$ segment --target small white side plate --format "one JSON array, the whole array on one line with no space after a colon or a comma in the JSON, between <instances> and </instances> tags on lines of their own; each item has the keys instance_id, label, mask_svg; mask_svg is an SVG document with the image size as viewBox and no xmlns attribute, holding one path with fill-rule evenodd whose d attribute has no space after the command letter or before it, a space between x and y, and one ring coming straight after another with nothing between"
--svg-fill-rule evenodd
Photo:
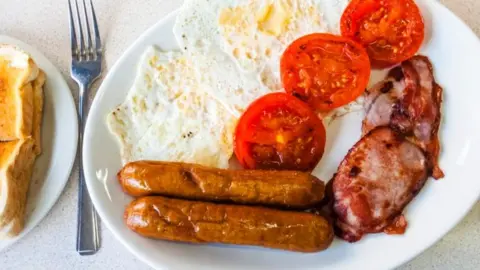
<instances>
[{"instance_id":1,"label":"small white side plate","mask_svg":"<svg viewBox=\"0 0 480 270\"><path fill-rule=\"evenodd\" d=\"M43 152L36 161L28 196L28 202L26 212L26 222L24 230L19 236L9 240L0 240L0 251L11 245L28 233L44 218L53 206L60 196L69 178L70 174L76 155L78 135L78 121L76 107L70 89L58 69L40 52L34 48L16 39L9 37L0 35L0 43L15 45L30 54L39 67L44 71L47 77L44 89L44 112L42 128L42 144Z\"/></svg>"}]
</instances>

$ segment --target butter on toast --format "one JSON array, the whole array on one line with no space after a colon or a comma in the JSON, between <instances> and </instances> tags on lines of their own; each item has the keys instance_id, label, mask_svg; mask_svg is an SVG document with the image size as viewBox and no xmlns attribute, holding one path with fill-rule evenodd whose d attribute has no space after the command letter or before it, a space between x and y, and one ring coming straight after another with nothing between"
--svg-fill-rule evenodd
<instances>
[{"instance_id":1,"label":"butter on toast","mask_svg":"<svg viewBox=\"0 0 480 270\"><path fill-rule=\"evenodd\" d=\"M0 141L6 141L15 140L28 137L32 135L34 116L34 83L40 74L40 70L28 54L13 46L0 44Z\"/></svg>"},{"instance_id":2,"label":"butter on toast","mask_svg":"<svg viewBox=\"0 0 480 270\"><path fill-rule=\"evenodd\" d=\"M9 238L17 235L23 230L25 222L25 215L27 200L27 196L33 169L34 162L36 157L34 150L34 140L30 138L7 142L0 142L0 239L5 238Z\"/></svg>"}]
</instances>

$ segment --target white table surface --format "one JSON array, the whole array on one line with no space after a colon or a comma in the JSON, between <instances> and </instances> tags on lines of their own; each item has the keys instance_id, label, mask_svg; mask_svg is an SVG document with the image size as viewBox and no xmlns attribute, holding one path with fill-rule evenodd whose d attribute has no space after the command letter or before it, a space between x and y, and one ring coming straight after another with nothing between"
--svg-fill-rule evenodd
<instances>
[{"instance_id":1,"label":"white table surface","mask_svg":"<svg viewBox=\"0 0 480 270\"><path fill-rule=\"evenodd\" d=\"M0 253L0 270L29 269L41 270L70 269L130 269L141 270L150 268L137 259L120 244L104 226L101 231L102 245L101 250L94 256L80 257L75 250L77 202L77 181L78 167L73 172L62 196L46 218L24 238L8 249ZM61 70L71 86L75 99L78 93L76 86L69 78L69 42L67 18L67 0L0 0L0 33L18 38L38 48ZM147 28L181 5L182 0L96 0L95 3L106 51L107 70L111 67L126 48ZM477 203L467 217L452 231L439 242L427 251L399 269L480 269L480 203ZM466 22L480 35L480 0L440 0Z\"/></svg>"}]
</instances>

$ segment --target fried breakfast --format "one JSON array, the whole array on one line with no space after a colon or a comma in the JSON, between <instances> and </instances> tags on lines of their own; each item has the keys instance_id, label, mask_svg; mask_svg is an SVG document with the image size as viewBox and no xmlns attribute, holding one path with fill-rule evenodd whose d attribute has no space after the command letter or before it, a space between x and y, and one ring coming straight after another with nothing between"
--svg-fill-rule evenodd
<instances>
[{"instance_id":1,"label":"fried breakfast","mask_svg":"<svg viewBox=\"0 0 480 270\"><path fill-rule=\"evenodd\" d=\"M353 243L370 233L404 234L408 224L402 212L420 191L430 176L439 179L444 175L439 165L442 88L436 83L433 66L428 57L417 55L425 36L425 26L419 9L413 0L341 0L331 1L309 0L212 0L187 0L178 15L173 31L181 49L177 52L164 52L151 47L143 55L135 82L124 103L108 115L108 126L120 143L123 167L116 176L124 192L136 198L126 209L124 219L130 229L145 237L182 242L251 245L302 252L316 252L326 249L333 240L333 225L339 237ZM365 115L362 126L362 137L347 154L331 181L332 195L325 198L325 184L310 173L317 167L324 155L327 138L326 123L342 113L353 112L355 104L364 109ZM368 89L372 69L390 68L387 78ZM332 207L334 224L330 224L317 210L326 204ZM237 161L244 170L232 170L231 161Z\"/></svg>"},{"instance_id":2,"label":"fried breakfast","mask_svg":"<svg viewBox=\"0 0 480 270\"><path fill-rule=\"evenodd\" d=\"M127 164L118 174L118 179L125 193L135 197L158 195L174 197L192 200L201 200L221 202L232 202L244 204L265 205L303 209L307 209L321 202L324 196L324 183L317 178L307 173L290 171L230 170L216 169L193 164L153 161L138 161Z\"/></svg>"},{"instance_id":3,"label":"fried breakfast","mask_svg":"<svg viewBox=\"0 0 480 270\"><path fill-rule=\"evenodd\" d=\"M302 252L316 252L324 250L329 247L333 240L333 229L326 219L320 216L303 212L291 212L259 207L235 205L226 205L203 202L173 199L158 197L145 197L134 200L125 210L124 218L127 226L132 230L143 236L157 239L186 242L199 244L214 243L260 246L270 248Z\"/></svg>"},{"instance_id":4,"label":"fried breakfast","mask_svg":"<svg viewBox=\"0 0 480 270\"><path fill-rule=\"evenodd\" d=\"M18 48L10 45L0 45L0 179L0 238L9 238L19 235L23 229L25 221L25 212L28 191L36 157L41 154L41 129L43 110L43 87L45 80L45 76L29 55Z\"/></svg>"}]
</instances>

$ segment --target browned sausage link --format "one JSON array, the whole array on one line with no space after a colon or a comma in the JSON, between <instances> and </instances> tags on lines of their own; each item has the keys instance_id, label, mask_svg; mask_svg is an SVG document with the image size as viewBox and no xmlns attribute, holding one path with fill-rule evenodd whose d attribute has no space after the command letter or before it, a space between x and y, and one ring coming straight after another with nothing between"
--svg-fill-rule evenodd
<instances>
[{"instance_id":1,"label":"browned sausage link","mask_svg":"<svg viewBox=\"0 0 480 270\"><path fill-rule=\"evenodd\" d=\"M317 178L307 173L287 171L260 171L226 170L216 169L192 164L149 161L138 161L126 165L118 174L119 181L123 189L127 194L137 197L153 195L161 195L189 199L223 202L234 202L244 204L256 204L282 206L297 208L307 208L320 202L324 196L324 183Z\"/></svg>"},{"instance_id":2,"label":"browned sausage link","mask_svg":"<svg viewBox=\"0 0 480 270\"><path fill-rule=\"evenodd\" d=\"M195 243L216 243L260 246L302 252L317 252L328 248L333 240L333 229L326 219L318 215L302 212L284 211L260 207L236 205L228 205L173 199L162 197L143 197L132 202L126 209L124 216L125 222L130 229L143 236L157 239Z\"/></svg>"}]
</instances>

